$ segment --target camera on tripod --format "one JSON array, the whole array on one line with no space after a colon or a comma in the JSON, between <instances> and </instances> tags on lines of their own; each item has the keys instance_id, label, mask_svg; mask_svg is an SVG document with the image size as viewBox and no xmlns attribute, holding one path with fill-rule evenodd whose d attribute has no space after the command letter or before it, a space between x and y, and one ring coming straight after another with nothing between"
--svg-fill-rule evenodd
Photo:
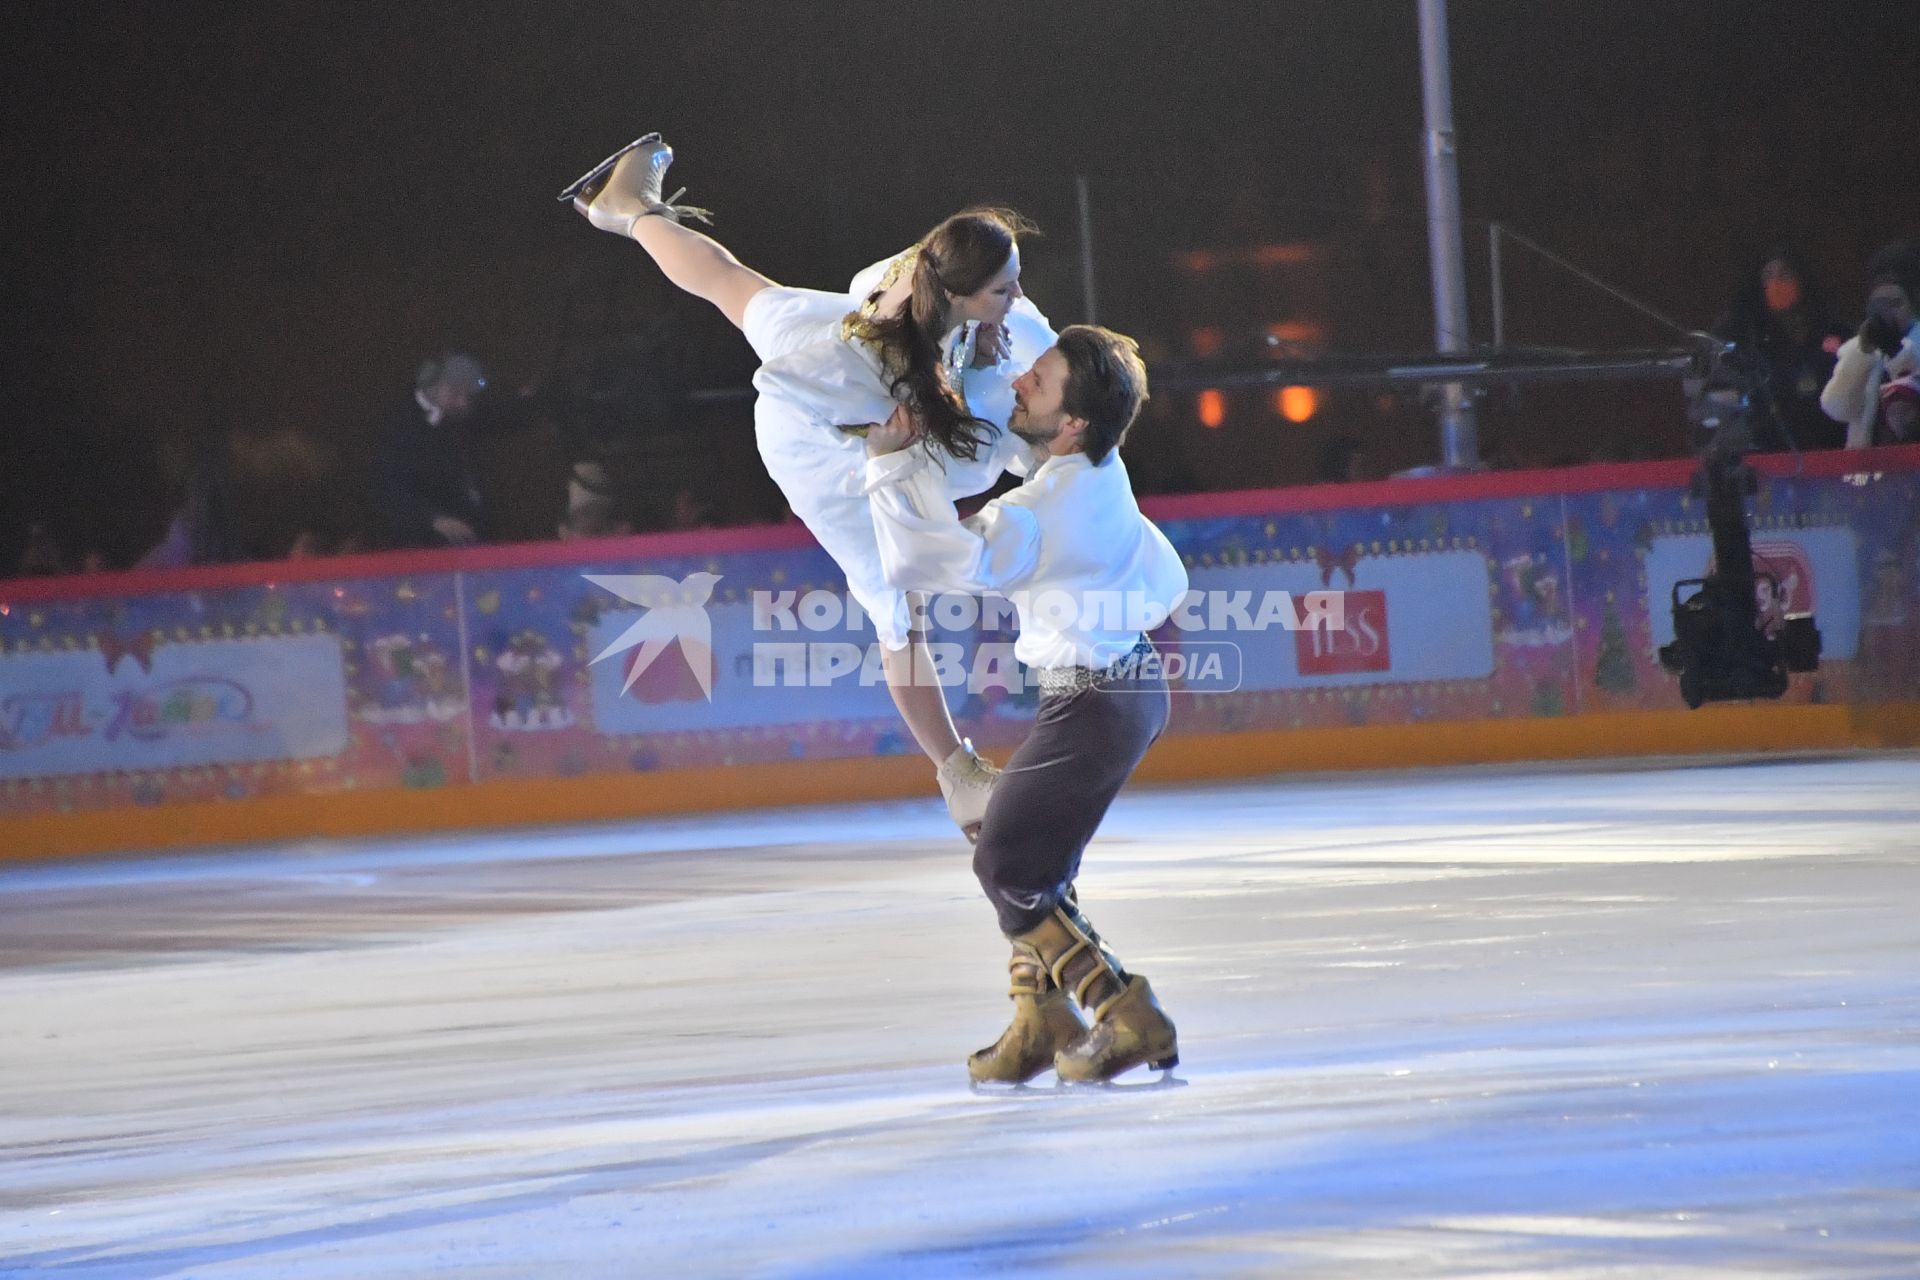
<instances>
[{"instance_id":1,"label":"camera on tripod","mask_svg":"<svg viewBox=\"0 0 1920 1280\"><path fill-rule=\"evenodd\" d=\"M1821 638L1811 613L1786 613L1781 582L1770 572L1756 572L1744 501L1757 491L1758 478L1743 456L1752 446L1751 406L1755 395L1764 393L1764 376L1730 344L1707 338L1703 343L1698 376L1686 380L1690 420L1706 434L1701 467L1691 480L1693 496L1704 499L1714 551L1712 570L1703 578L1676 581L1671 593L1675 641L1658 650L1662 668L1678 676L1682 698L1691 709L1713 701L1779 698L1788 689L1790 673L1816 671L1821 650ZM1765 608L1760 594L1767 587Z\"/></svg>"}]
</instances>

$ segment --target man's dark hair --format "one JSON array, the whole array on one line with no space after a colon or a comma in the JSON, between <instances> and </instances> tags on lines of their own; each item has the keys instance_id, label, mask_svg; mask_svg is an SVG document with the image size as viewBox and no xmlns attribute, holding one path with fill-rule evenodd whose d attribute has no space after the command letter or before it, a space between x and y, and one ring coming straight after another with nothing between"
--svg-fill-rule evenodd
<instances>
[{"instance_id":1,"label":"man's dark hair","mask_svg":"<svg viewBox=\"0 0 1920 1280\"><path fill-rule=\"evenodd\" d=\"M1148 396L1148 376L1135 339L1098 326L1074 325L1060 332L1056 345L1068 365L1068 377L1063 398L1063 408L1068 415L1086 420L1083 450L1096 465L1121 444Z\"/></svg>"}]
</instances>

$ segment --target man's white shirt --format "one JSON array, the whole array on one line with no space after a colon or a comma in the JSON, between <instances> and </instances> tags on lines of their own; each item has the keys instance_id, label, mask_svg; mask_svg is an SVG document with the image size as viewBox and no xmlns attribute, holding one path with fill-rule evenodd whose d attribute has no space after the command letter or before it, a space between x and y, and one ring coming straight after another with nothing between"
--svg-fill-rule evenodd
<instances>
[{"instance_id":1,"label":"man's white shirt","mask_svg":"<svg viewBox=\"0 0 1920 1280\"><path fill-rule=\"evenodd\" d=\"M1030 667L1105 666L1128 652L1145 632L1163 623L1187 591L1188 578L1178 553L1158 528L1140 512L1124 465L1116 451L1096 466L1084 453L1047 457L1014 489L962 522L939 473L919 447L868 459L865 484L888 584L905 591L999 593L1012 600L1020 621L1014 656Z\"/></svg>"}]
</instances>

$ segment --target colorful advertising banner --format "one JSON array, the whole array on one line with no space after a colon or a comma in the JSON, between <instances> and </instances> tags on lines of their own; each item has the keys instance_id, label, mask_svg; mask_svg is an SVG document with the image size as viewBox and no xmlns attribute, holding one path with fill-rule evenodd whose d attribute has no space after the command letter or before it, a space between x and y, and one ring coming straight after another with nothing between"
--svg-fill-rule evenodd
<instances>
[{"instance_id":1,"label":"colorful advertising banner","mask_svg":"<svg viewBox=\"0 0 1920 1280\"><path fill-rule=\"evenodd\" d=\"M836 566L795 526L305 563L299 581L246 579L288 569L266 566L106 579L0 584L0 817L402 787L432 788L776 762L905 756L917 751L892 705L872 627L850 604ZM1148 505L1187 563L1193 592L1154 638L1164 653L1194 660L1175 674L1174 736L1313 728L1574 717L1589 713L1678 709L1678 690L1655 656L1669 637L1672 584L1706 572L1712 541L1682 465L1604 469L1607 486L1580 472L1354 486L1355 505L1331 506L1341 489L1203 496ZM1752 540L1770 611L1814 611L1826 652L1820 671L1793 677L1787 703L1920 697L1920 449L1869 472L1844 471L1835 458L1766 478L1752 506ZM1026 735L1039 695L1013 656L1013 614L1003 601L936 600L927 619L937 666L960 732L1001 753ZM1564 493L1526 490L1565 475Z\"/></svg>"},{"instance_id":2,"label":"colorful advertising banner","mask_svg":"<svg viewBox=\"0 0 1920 1280\"><path fill-rule=\"evenodd\" d=\"M1495 667L1490 571L1485 555L1468 551L1431 551L1389 555L1360 554L1352 548L1317 561L1199 569L1189 574L1193 595L1180 617L1205 625L1177 628L1180 643L1207 642L1234 645L1242 657L1243 690L1297 689L1448 680L1485 680ZM1320 593L1338 594L1337 627L1306 625L1305 601ZM1281 598L1291 603L1300 624L1287 629L1273 620L1286 611Z\"/></svg>"},{"instance_id":3,"label":"colorful advertising banner","mask_svg":"<svg viewBox=\"0 0 1920 1280\"><path fill-rule=\"evenodd\" d=\"M151 633L123 636L102 632L95 649L0 654L0 777L12 778L136 770L170 770L210 764L311 759L338 755L348 747L345 677L340 642L332 635L287 636L155 645Z\"/></svg>"}]
</instances>

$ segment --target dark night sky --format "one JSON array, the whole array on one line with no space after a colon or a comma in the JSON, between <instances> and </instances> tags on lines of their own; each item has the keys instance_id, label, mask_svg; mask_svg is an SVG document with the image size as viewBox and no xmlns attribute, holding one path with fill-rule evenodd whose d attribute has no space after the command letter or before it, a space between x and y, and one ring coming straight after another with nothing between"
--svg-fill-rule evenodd
<instances>
[{"instance_id":1,"label":"dark night sky","mask_svg":"<svg viewBox=\"0 0 1920 1280\"><path fill-rule=\"evenodd\" d=\"M308 0L36 0L1 19L14 70L5 88L7 321L0 555L32 518L122 561L158 537L177 495L183 439L215 420L298 456L339 493L358 492L369 425L434 346L471 343L513 384L538 376L568 341L654 313L683 318L699 382L738 382L750 368L744 346L718 318L678 304L637 252L588 230L550 194L588 163L645 128L663 129L681 155L673 177L721 215L718 233L748 261L793 284L833 284L963 203L1014 202L1052 232L1029 252L1031 290L1059 323L1079 319L1072 175L1093 182L1103 319L1172 352L1192 325L1242 323L1274 297L1215 297L1172 269L1180 250L1312 238L1344 246L1307 289L1327 301L1339 349L1407 349L1431 341L1424 244L1417 28L1412 0L1106 3L476 3L350 4ZM1783 231L1805 246L1844 319L1856 312L1861 260L1880 241L1920 231L1912 136L1916 48L1913 4L1454 0L1455 99L1468 217L1503 219L1688 324L1710 323L1743 268ZM1306 435L1264 420L1206 433L1163 404L1156 466L1168 484L1302 481ZM1514 319L1525 340L1655 344L1668 334L1527 264L1513 282ZM1346 422L1396 467L1431 455L1432 429L1407 413Z\"/></svg>"}]
</instances>

